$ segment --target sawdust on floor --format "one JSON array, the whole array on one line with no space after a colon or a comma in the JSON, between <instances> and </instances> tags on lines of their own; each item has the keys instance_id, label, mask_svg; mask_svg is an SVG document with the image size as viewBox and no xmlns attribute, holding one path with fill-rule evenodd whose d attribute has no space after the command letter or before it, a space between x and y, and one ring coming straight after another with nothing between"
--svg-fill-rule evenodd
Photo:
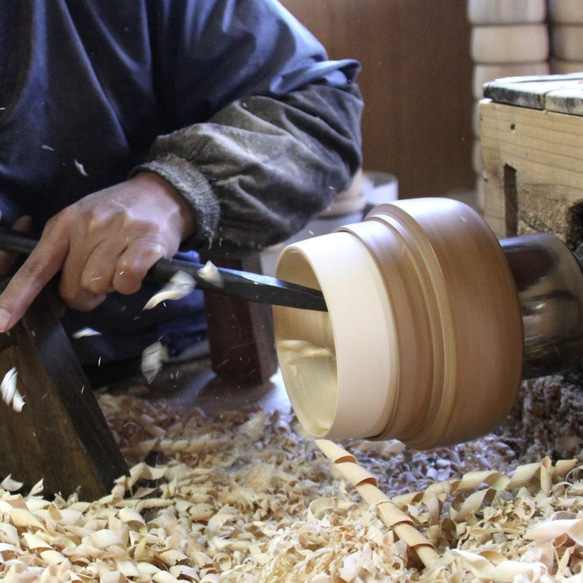
<instances>
[{"instance_id":1,"label":"sawdust on floor","mask_svg":"<svg viewBox=\"0 0 583 583\"><path fill-rule=\"evenodd\" d=\"M110 495L91 503L62 498L44 499L41 484L29 494L18 494L18 484L6 479L0 488L0 582L97 581L101 583L198 581L203 582L251 582L478 581L583 581L583 519L582 444L583 391L559 376L525 383L518 403L506 424L494 433L474 442L423 452L407 450L398 442L353 441L341 444L378 480L379 488L392 499L436 549L439 559L427 568L414 551L379 519L377 509L364 503L357 490L301 431L291 413L253 409L207 417L198 409L180 410L165 400L152 401L135 396L100 394L100 404L132 469L129 477L120 477Z\"/></svg>"}]
</instances>

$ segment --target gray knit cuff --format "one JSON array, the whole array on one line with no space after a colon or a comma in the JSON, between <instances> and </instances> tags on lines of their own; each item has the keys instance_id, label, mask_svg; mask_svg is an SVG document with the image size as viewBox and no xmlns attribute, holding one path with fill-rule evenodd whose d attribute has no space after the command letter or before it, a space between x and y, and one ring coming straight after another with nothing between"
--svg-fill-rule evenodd
<instances>
[{"instance_id":1,"label":"gray knit cuff","mask_svg":"<svg viewBox=\"0 0 583 583\"><path fill-rule=\"evenodd\" d=\"M182 243L181 249L191 249L203 246L209 247L212 243L214 236L217 231L220 215L220 207L219 202L214 195L210 185L205 176L189 162L173 154L168 154L135 167L131 172L130 177L142 171L149 171L157 174L169 182L190 205L195 215L196 221L196 230L193 236Z\"/></svg>"}]
</instances>

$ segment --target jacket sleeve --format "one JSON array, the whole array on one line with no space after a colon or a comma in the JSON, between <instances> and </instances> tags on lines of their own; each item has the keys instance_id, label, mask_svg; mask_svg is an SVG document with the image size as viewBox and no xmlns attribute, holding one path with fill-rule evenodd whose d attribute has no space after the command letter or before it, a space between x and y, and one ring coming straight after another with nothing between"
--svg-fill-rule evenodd
<instances>
[{"instance_id":1,"label":"jacket sleeve","mask_svg":"<svg viewBox=\"0 0 583 583\"><path fill-rule=\"evenodd\" d=\"M361 164L360 135L361 97L354 79L359 68L355 61L329 61L321 45L278 4L269 0L210 0L190 3L192 13L182 15L182 22L191 23L187 35L175 34L176 46L169 49L167 42L159 62L172 62L170 77L167 68L161 76L164 86L161 99L172 131L156 139L148 161L133 171L148 170L163 176L190 202L197 220L197 232L187 244L193 248L212 248L216 253L230 254L257 249L285 240L328 206L335 195L346 189ZM168 13L158 20L166 31L177 14ZM181 0L181 11L190 4ZM206 58L200 63L201 52Z\"/></svg>"}]
</instances>

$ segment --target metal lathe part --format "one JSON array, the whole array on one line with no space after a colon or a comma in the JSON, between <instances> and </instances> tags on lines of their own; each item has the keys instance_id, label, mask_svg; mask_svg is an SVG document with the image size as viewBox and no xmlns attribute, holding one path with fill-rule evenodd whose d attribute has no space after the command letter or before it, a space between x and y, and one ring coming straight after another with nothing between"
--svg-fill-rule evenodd
<instances>
[{"instance_id":1,"label":"metal lathe part","mask_svg":"<svg viewBox=\"0 0 583 583\"><path fill-rule=\"evenodd\" d=\"M538 233L503 239L500 242L514 277L521 305L524 335L523 379L532 378L559 373L573 367L583 359L583 273L579 262L569 248L554 235Z\"/></svg>"}]
</instances>

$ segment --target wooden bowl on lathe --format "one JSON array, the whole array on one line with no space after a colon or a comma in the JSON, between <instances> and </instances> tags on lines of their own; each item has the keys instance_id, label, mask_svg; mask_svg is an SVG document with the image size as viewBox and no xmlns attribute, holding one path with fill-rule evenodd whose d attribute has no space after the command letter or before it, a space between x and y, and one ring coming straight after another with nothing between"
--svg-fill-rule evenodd
<instances>
[{"instance_id":1,"label":"wooden bowl on lathe","mask_svg":"<svg viewBox=\"0 0 583 583\"><path fill-rule=\"evenodd\" d=\"M273 312L280 368L294 410L307 432L317 437L387 439L398 439L417 449L468 440L491 431L503 421L515 401L521 378L523 350L522 318L515 282L499 243L481 217L468 206L455 200L434 198L401 201L377 207L360 223L346 226L334 233L289 245L283 252L277 266L277 277L321 289L328 304L327 314L276 307Z\"/></svg>"}]
</instances>

